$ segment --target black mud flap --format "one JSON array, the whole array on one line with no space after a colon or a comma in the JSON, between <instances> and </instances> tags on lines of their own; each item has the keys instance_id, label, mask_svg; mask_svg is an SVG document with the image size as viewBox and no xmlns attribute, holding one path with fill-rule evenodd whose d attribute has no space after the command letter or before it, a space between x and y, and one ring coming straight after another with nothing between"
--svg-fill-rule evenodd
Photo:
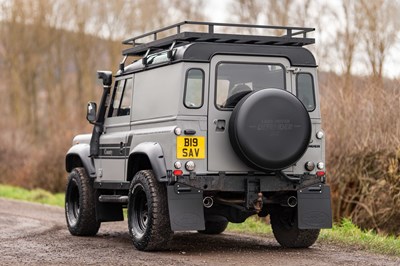
<instances>
[{"instance_id":1,"label":"black mud flap","mask_svg":"<svg viewBox=\"0 0 400 266\"><path fill-rule=\"evenodd\" d=\"M97 221L103 222L122 221L124 220L123 211L123 207L121 203L117 203L99 202L99 197L101 194L97 189L96 192L96 213L96 217Z\"/></svg>"},{"instance_id":2,"label":"black mud flap","mask_svg":"<svg viewBox=\"0 0 400 266\"><path fill-rule=\"evenodd\" d=\"M298 205L298 229L311 229L332 228L332 215L331 206L330 187L326 185L318 185L302 189L297 191Z\"/></svg>"},{"instance_id":3,"label":"black mud flap","mask_svg":"<svg viewBox=\"0 0 400 266\"><path fill-rule=\"evenodd\" d=\"M168 201L168 205L171 227L172 232L173 231L205 230L204 212L203 205L203 194L202 190L199 190L189 186L177 183L173 186L167 186Z\"/></svg>"}]
</instances>

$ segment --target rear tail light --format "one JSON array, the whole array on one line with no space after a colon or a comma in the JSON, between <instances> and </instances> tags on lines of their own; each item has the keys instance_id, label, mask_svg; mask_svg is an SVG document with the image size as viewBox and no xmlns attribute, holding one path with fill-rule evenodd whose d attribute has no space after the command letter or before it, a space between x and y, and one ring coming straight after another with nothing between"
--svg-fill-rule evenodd
<instances>
[{"instance_id":1,"label":"rear tail light","mask_svg":"<svg viewBox=\"0 0 400 266\"><path fill-rule=\"evenodd\" d=\"M182 176L183 175L183 171L181 170L174 170L173 173L174 176Z\"/></svg>"},{"instance_id":2,"label":"rear tail light","mask_svg":"<svg viewBox=\"0 0 400 266\"><path fill-rule=\"evenodd\" d=\"M325 176L325 171L317 171L316 174L319 178L320 177Z\"/></svg>"}]
</instances>

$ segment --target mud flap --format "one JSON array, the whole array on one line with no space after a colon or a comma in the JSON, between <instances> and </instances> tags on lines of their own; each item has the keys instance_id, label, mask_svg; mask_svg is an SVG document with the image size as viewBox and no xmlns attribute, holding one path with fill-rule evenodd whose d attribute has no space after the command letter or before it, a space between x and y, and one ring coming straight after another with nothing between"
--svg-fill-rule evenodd
<instances>
[{"instance_id":1,"label":"mud flap","mask_svg":"<svg viewBox=\"0 0 400 266\"><path fill-rule=\"evenodd\" d=\"M319 185L310 187L297 191L298 205L298 229L311 229L332 228L332 215L331 206L330 187L326 185Z\"/></svg>"},{"instance_id":2,"label":"mud flap","mask_svg":"<svg viewBox=\"0 0 400 266\"><path fill-rule=\"evenodd\" d=\"M177 183L177 184L167 187L168 202L168 206L171 226L172 231L205 230L204 211L203 206L203 194L202 190L199 190L189 186Z\"/></svg>"}]
</instances>

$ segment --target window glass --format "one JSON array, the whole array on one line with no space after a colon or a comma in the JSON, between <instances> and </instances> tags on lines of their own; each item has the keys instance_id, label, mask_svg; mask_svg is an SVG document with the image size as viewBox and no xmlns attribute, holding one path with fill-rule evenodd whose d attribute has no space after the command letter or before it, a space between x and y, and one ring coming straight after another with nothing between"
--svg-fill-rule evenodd
<instances>
[{"instance_id":1,"label":"window glass","mask_svg":"<svg viewBox=\"0 0 400 266\"><path fill-rule=\"evenodd\" d=\"M117 81L109 113L109 117L123 116L130 115L132 95L133 89L133 80L131 77L130 79Z\"/></svg>"},{"instance_id":2,"label":"window glass","mask_svg":"<svg viewBox=\"0 0 400 266\"><path fill-rule=\"evenodd\" d=\"M115 88L111 103L109 110L109 112L108 117L117 116L119 104L121 100L121 98L123 91L125 83L125 80L118 80L120 81L116 81Z\"/></svg>"},{"instance_id":3,"label":"window glass","mask_svg":"<svg viewBox=\"0 0 400 266\"><path fill-rule=\"evenodd\" d=\"M315 100L314 87L313 78L311 74L307 73L300 73L298 74L297 75L297 96L303 104L306 107L307 111L313 111L315 108Z\"/></svg>"},{"instance_id":4,"label":"window glass","mask_svg":"<svg viewBox=\"0 0 400 266\"><path fill-rule=\"evenodd\" d=\"M130 115L131 105L132 100L133 84L133 79L131 78L132 79L127 79L126 82L125 86L124 91L121 102L118 112L118 116Z\"/></svg>"},{"instance_id":5,"label":"window glass","mask_svg":"<svg viewBox=\"0 0 400 266\"><path fill-rule=\"evenodd\" d=\"M185 94L184 105L188 108L199 108L202 106L203 102L203 98L204 76L204 72L200 69L191 69L187 72L186 79L185 90Z\"/></svg>"},{"instance_id":6,"label":"window glass","mask_svg":"<svg viewBox=\"0 0 400 266\"><path fill-rule=\"evenodd\" d=\"M216 107L224 109L231 109L246 95L251 92L269 88L274 88L285 89L285 74L281 65L266 64L246 63L220 63L217 68L216 95Z\"/></svg>"}]
</instances>

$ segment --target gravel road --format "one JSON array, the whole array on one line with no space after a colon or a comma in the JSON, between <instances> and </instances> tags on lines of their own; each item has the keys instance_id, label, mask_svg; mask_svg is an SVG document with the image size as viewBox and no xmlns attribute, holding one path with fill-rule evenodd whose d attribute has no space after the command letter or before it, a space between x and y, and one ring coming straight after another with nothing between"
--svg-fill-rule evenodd
<instances>
[{"instance_id":1,"label":"gravel road","mask_svg":"<svg viewBox=\"0 0 400 266\"><path fill-rule=\"evenodd\" d=\"M373 254L350 247L342 247L318 242L309 249L295 250L282 249L273 238L260 237L239 234L227 233L217 236L207 236L192 232L176 233L169 251L157 252L142 252L135 250L130 241L126 222L103 223L97 237L75 237L70 235L66 227L63 208L3 199L0 198L0 265L28 264L33 265L58 265L62 264L71 265L93 264L100 265L240 265L351 265L400 265L400 258Z\"/></svg>"}]
</instances>

